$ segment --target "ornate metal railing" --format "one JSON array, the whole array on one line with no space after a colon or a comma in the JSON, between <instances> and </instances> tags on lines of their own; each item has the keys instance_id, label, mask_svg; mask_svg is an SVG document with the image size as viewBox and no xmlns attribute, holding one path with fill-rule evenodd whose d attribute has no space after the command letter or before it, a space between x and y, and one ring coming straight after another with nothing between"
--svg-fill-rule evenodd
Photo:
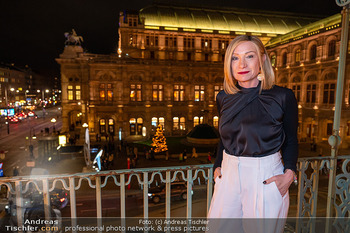
<instances>
[{"instance_id":1,"label":"ornate metal railing","mask_svg":"<svg viewBox=\"0 0 350 233\"><path fill-rule=\"evenodd\" d=\"M137 185L142 190L143 210L143 218L149 218L149 200L148 195L150 186L157 182L165 183L165 218L170 218L171 196L171 183L177 180L184 180L187 184L187 194L186 217L191 219L192 215L192 195L191 193L193 185L198 183L199 178L207 185L206 211L208 211L211 200L213 185L213 172L211 164L205 165L169 167L106 171L95 173L82 173L67 175L58 175L36 176L5 178L0 178L0 186L6 186L10 194L14 197L16 212L17 223L19 226L23 225L24 217L24 201L23 196L29 192L31 186L43 193L43 202L45 217L49 218L52 213L50 205L50 193L57 187L62 188L69 191L71 225L76 225L77 216L76 191L80 189L84 180L90 188L94 190L96 201L96 212L97 220L107 216L103 216L102 207L102 189L111 183L120 191L120 216L122 219L126 217L126 188L132 184ZM326 203L318 203L318 197L320 193L320 181L322 184L322 190L323 194L331 195L327 188L329 181L328 175L331 168L331 157L311 157L299 159L298 168L299 174L298 182L297 217L305 217L296 219L295 232L316 232L316 224L314 217L318 217L318 204L324 207ZM335 216L326 216L329 217L338 217L330 224L340 232L349 232L349 221L337 221L337 219L347 219L350 215L350 155L345 156L339 156L337 159L338 163L335 180L335 185L334 196L329 203L335 210Z\"/></svg>"},{"instance_id":2,"label":"ornate metal railing","mask_svg":"<svg viewBox=\"0 0 350 233\"><path fill-rule=\"evenodd\" d=\"M315 217L318 217L318 204L322 204L334 209L335 216L327 216L323 214L321 217L327 217L322 221L333 221L331 222L326 222L325 225L329 224L333 230L329 229L324 232L350 232L349 224L350 208L350 155L345 156L338 156L337 158L327 157L316 157L300 158L298 165L299 176L298 183L298 190L297 217L306 217L310 219L310 221L304 221L298 218L296 224L297 232L317 232L316 228L317 222ZM327 190L327 203L322 203L318 202L320 187L320 177L323 177L323 190ZM331 170L333 170L335 175L334 180L332 180L332 174ZM335 160L334 167L331 166L331 160Z\"/></svg>"},{"instance_id":3,"label":"ornate metal railing","mask_svg":"<svg viewBox=\"0 0 350 233\"><path fill-rule=\"evenodd\" d=\"M207 185L207 211L208 211L211 199L213 187L213 173L211 164L203 165L171 167L152 168L125 170L104 171L96 173L81 173L69 175L55 175L22 177L4 178L0 179L0 186L6 186L10 195L15 196L17 223L18 226L23 226L25 206L23 196L29 192L30 185L43 194L43 206L46 220L50 218L52 214L50 203L50 193L58 186L62 187L69 192L70 198L70 213L72 221L72 226L77 225L77 218L76 199L76 191L80 189L84 180L86 180L89 187L95 190L96 200L96 213L98 228L102 224L101 219L108 216L102 216L102 189L106 186L108 181L112 180L113 184L120 189L120 216L123 220L126 216L126 188L133 183L141 186L143 193L143 218L147 219L149 217L148 192L149 187L152 183L159 182L165 183L166 192L165 195L165 218L170 218L171 194L171 183L177 180L185 181L187 184L187 193L186 218L192 218L192 186L200 177Z\"/></svg>"}]
</instances>

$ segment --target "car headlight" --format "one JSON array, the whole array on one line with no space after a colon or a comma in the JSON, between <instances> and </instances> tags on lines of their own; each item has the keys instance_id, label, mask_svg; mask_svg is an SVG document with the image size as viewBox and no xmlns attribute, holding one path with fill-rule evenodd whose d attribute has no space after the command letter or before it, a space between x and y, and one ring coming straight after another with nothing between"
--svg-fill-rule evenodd
<instances>
[{"instance_id":1,"label":"car headlight","mask_svg":"<svg viewBox=\"0 0 350 233\"><path fill-rule=\"evenodd\" d=\"M148 194L149 197L153 196L153 194L149 193Z\"/></svg>"},{"instance_id":2,"label":"car headlight","mask_svg":"<svg viewBox=\"0 0 350 233\"><path fill-rule=\"evenodd\" d=\"M193 190L191 190L191 195L193 195Z\"/></svg>"}]
</instances>

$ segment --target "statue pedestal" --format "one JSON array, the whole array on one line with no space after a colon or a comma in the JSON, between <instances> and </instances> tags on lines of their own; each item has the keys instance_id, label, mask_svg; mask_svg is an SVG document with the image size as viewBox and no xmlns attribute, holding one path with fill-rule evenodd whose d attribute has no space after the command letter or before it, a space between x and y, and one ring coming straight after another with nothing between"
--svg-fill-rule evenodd
<instances>
[{"instance_id":1,"label":"statue pedestal","mask_svg":"<svg viewBox=\"0 0 350 233\"><path fill-rule=\"evenodd\" d=\"M75 58L79 57L79 54L82 53L83 53L83 48L81 46L75 45L67 45L67 47L66 45L62 54L60 54L60 58L70 59L71 58Z\"/></svg>"}]
</instances>

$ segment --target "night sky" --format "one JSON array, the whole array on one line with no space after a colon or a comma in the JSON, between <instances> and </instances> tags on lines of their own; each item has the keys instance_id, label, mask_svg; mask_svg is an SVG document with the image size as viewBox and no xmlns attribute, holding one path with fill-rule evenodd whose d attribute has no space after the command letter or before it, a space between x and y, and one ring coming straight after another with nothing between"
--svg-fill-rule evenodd
<instances>
[{"instance_id":1,"label":"night sky","mask_svg":"<svg viewBox=\"0 0 350 233\"><path fill-rule=\"evenodd\" d=\"M83 47L88 52L100 54L108 54L116 52L116 48L118 39L118 18L119 12L127 9L138 10L148 5L152 4L153 0L128 0L124 1L120 0L0 0L0 62L9 63L13 63L19 66L29 65L35 72L46 76L50 79L59 75L59 66L54 60L63 51L65 39L64 34L74 28L78 35L82 36L84 40ZM340 12L341 8L336 5L335 0L243 0L239 1L235 0L184 0L170 1L158 0L158 2L167 2L184 5L211 6L257 9L275 11L293 12L311 14L322 16L329 16Z\"/></svg>"}]
</instances>

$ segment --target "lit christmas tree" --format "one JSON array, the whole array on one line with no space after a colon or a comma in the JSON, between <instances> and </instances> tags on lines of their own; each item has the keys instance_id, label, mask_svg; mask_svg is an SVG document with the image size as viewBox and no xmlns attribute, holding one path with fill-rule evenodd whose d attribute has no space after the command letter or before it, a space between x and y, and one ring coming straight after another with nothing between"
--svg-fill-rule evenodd
<instances>
[{"instance_id":1,"label":"lit christmas tree","mask_svg":"<svg viewBox=\"0 0 350 233\"><path fill-rule=\"evenodd\" d=\"M156 148L155 149L154 152L156 153L166 151L168 150L166 143L166 139L163 133L162 125L158 125L156 132L153 138L152 139L153 143L151 145Z\"/></svg>"}]
</instances>

